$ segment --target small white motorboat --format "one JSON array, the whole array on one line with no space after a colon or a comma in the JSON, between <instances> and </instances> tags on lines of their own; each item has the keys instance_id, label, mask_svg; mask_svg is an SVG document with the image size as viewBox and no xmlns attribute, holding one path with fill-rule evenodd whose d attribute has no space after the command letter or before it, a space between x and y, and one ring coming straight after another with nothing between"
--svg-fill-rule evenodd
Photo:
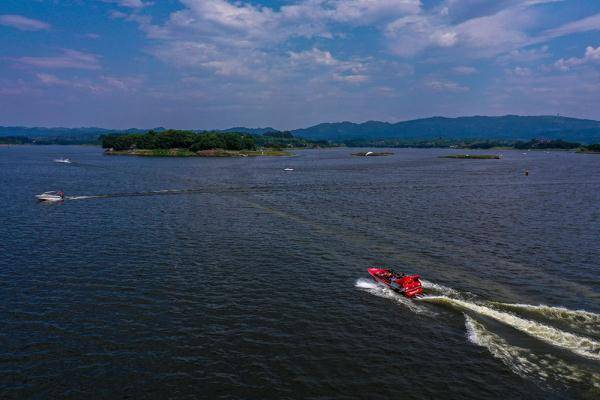
<instances>
[{"instance_id":1,"label":"small white motorboat","mask_svg":"<svg viewBox=\"0 0 600 400\"><path fill-rule=\"evenodd\" d=\"M60 158L58 159L54 159L53 161L57 163L71 164L73 162L68 158Z\"/></svg>"},{"instance_id":2,"label":"small white motorboat","mask_svg":"<svg viewBox=\"0 0 600 400\"><path fill-rule=\"evenodd\" d=\"M39 201L56 202L60 201L64 201L65 197L65 196L64 192L60 191L49 191L35 196L38 200Z\"/></svg>"},{"instance_id":3,"label":"small white motorboat","mask_svg":"<svg viewBox=\"0 0 600 400\"><path fill-rule=\"evenodd\" d=\"M287 167L289 168L284 168L284 171L294 171L294 169L292 168Z\"/></svg>"}]
</instances>

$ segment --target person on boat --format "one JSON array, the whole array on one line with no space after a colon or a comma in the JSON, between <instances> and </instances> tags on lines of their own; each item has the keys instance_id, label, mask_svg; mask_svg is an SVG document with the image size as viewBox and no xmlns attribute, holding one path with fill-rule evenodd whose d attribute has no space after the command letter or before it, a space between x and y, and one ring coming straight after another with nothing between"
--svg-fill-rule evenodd
<instances>
[{"instance_id":1,"label":"person on boat","mask_svg":"<svg viewBox=\"0 0 600 400\"><path fill-rule=\"evenodd\" d=\"M392 269L388 269L388 270L385 276L386 278L391 280L392 281L403 277L406 275L403 273L398 273Z\"/></svg>"},{"instance_id":2,"label":"person on boat","mask_svg":"<svg viewBox=\"0 0 600 400\"><path fill-rule=\"evenodd\" d=\"M397 276L396 272L395 271L391 269L387 269L386 271L382 273L382 276L387 279L391 279L390 280L396 276Z\"/></svg>"}]
</instances>

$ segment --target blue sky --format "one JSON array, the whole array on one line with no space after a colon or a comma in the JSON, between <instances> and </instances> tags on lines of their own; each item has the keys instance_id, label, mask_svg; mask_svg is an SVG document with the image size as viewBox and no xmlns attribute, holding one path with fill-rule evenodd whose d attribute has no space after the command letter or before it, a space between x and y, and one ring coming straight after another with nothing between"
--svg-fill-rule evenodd
<instances>
[{"instance_id":1,"label":"blue sky","mask_svg":"<svg viewBox=\"0 0 600 400\"><path fill-rule=\"evenodd\" d=\"M165 0L1 0L0 5L0 125L51 126L152 127L157 126L204 129L237 126L271 126L281 129L304 127L321 122L383 120L391 122L429 116L528 114L555 114L600 119L600 0L295 0L291 1Z\"/></svg>"}]
</instances>

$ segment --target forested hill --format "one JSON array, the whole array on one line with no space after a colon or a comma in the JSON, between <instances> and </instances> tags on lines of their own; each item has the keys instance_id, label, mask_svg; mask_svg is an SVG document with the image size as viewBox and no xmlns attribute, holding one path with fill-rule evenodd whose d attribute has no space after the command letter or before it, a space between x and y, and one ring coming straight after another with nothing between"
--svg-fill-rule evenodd
<instances>
[{"instance_id":1,"label":"forested hill","mask_svg":"<svg viewBox=\"0 0 600 400\"><path fill-rule=\"evenodd\" d=\"M368 141L383 139L395 139L409 141L437 139L445 139L518 140L526 141L534 139L562 139L567 141L585 143L600 143L600 121L554 116L524 116L508 115L496 117L479 116L451 118L439 117L412 120L395 123L372 121L361 123L344 122L319 124L311 127L291 131L292 136L315 140L327 140L335 142L345 142L357 139ZM59 139L68 143L82 143L98 141L101 135L114 134L135 134L147 132L146 129L113 130L101 128L46 128L0 127L0 137L11 136L22 136L37 140L51 138L55 141ZM277 130L271 128L255 128L237 127L219 131L259 135ZM162 127L151 129L155 132L162 132L166 129ZM200 130L193 130L198 133L206 131Z\"/></svg>"},{"instance_id":2,"label":"forested hill","mask_svg":"<svg viewBox=\"0 0 600 400\"><path fill-rule=\"evenodd\" d=\"M22 136L34 138L51 137L64 137L99 138L99 136L113 133L128 134L143 133L148 131L148 129L140 129L134 128L123 130L119 130L93 127L71 128L56 127L52 128L42 127L0 126L0 137L5 136ZM151 129L156 132L160 132L166 129L162 127L161 127Z\"/></svg>"},{"instance_id":3,"label":"forested hill","mask_svg":"<svg viewBox=\"0 0 600 400\"><path fill-rule=\"evenodd\" d=\"M412 139L429 139L433 138L462 139L472 138L489 139L530 140L535 138L562 139L584 142L600 142L600 121L573 118L557 116L522 116L508 115L497 117L476 116L452 118L436 117L392 123L373 121L358 124L349 122L331 123L325 123L306 128L292 131L294 135L314 139L338 140L357 139L384 139L389 138Z\"/></svg>"},{"instance_id":4,"label":"forested hill","mask_svg":"<svg viewBox=\"0 0 600 400\"><path fill-rule=\"evenodd\" d=\"M270 127L262 128L256 128L238 127L234 127L228 129L220 130L221 132L242 133L250 134L255 135L262 135L266 133L272 132L276 132L279 131L275 129Z\"/></svg>"}]
</instances>

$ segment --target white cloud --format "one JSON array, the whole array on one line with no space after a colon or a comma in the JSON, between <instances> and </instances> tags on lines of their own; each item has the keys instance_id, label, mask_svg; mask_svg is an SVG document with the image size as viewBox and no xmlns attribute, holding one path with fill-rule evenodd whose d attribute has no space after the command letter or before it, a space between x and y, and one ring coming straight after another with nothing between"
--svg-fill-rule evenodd
<instances>
[{"instance_id":1,"label":"white cloud","mask_svg":"<svg viewBox=\"0 0 600 400\"><path fill-rule=\"evenodd\" d=\"M365 62L358 60L341 60L337 59L328 51L324 51L314 47L313 49L302 52L289 52L289 58L292 68L296 67L300 69L304 69L317 68L323 71L327 74L331 71L330 77L335 81L350 83L361 83L369 80L369 76L367 73L369 68Z\"/></svg>"},{"instance_id":2,"label":"white cloud","mask_svg":"<svg viewBox=\"0 0 600 400\"><path fill-rule=\"evenodd\" d=\"M334 74L333 75L333 79L337 81L345 82L353 84L356 84L365 82L369 80L369 75L353 74L344 75L336 73Z\"/></svg>"},{"instance_id":3,"label":"white cloud","mask_svg":"<svg viewBox=\"0 0 600 400\"><path fill-rule=\"evenodd\" d=\"M529 63L537 61L546 58L550 57L550 53L548 51L549 47L545 45L537 48L527 49L519 49L513 50L499 57L498 60L499 62L504 64L512 62L523 63Z\"/></svg>"},{"instance_id":4,"label":"white cloud","mask_svg":"<svg viewBox=\"0 0 600 400\"><path fill-rule=\"evenodd\" d=\"M61 55L52 57L35 57L29 56L17 58L13 60L19 63L43 68L60 69L90 69L88 70L101 69L99 57L95 54L68 49L64 49Z\"/></svg>"},{"instance_id":5,"label":"white cloud","mask_svg":"<svg viewBox=\"0 0 600 400\"><path fill-rule=\"evenodd\" d=\"M392 19L399 15L416 14L421 11L421 0L339 0L333 2L331 16L334 20L347 22L350 21L361 24L367 24L377 20L381 20Z\"/></svg>"},{"instance_id":6,"label":"white cloud","mask_svg":"<svg viewBox=\"0 0 600 400\"><path fill-rule=\"evenodd\" d=\"M500 0L493 2L487 2L480 0L445 0L440 6L410 15L404 15L387 24L384 31L393 52L404 57L410 57L427 49L442 49L446 47L456 48L462 55L470 57L487 57L518 52L525 47L546 42L557 37L596 30L600 30L600 13L550 29L539 32L543 24L542 11L544 4L560 2L560 0Z\"/></svg>"},{"instance_id":7,"label":"white cloud","mask_svg":"<svg viewBox=\"0 0 600 400\"><path fill-rule=\"evenodd\" d=\"M72 77L69 79L62 79L53 74L43 73L37 73L36 76L39 82L48 87L64 87L87 91L97 94L108 93L114 91L120 91L129 92L137 90L143 81L142 77L127 77L101 76L95 79Z\"/></svg>"},{"instance_id":8,"label":"white cloud","mask_svg":"<svg viewBox=\"0 0 600 400\"><path fill-rule=\"evenodd\" d=\"M461 75L471 75L476 74L479 72L476 68L468 66L456 66L451 70L455 73Z\"/></svg>"},{"instance_id":9,"label":"white cloud","mask_svg":"<svg viewBox=\"0 0 600 400\"><path fill-rule=\"evenodd\" d=\"M114 3L122 7L135 9L139 9L144 7L148 5L150 3L140 0L102 0L103 2L108 3Z\"/></svg>"},{"instance_id":10,"label":"white cloud","mask_svg":"<svg viewBox=\"0 0 600 400\"><path fill-rule=\"evenodd\" d=\"M27 31L33 31L46 30L50 29L50 25L42 21L25 17L20 15L12 15L9 14L5 15L0 15L0 25L9 26L20 30Z\"/></svg>"},{"instance_id":11,"label":"white cloud","mask_svg":"<svg viewBox=\"0 0 600 400\"><path fill-rule=\"evenodd\" d=\"M418 13L421 8L420 0L303 0L276 8L272 8L245 1L213 0L180 0L185 8L171 13L165 24L157 25L138 19L141 27L150 38L162 42L166 50L172 46L178 47L180 43L198 43L215 47L212 62L225 58L232 58L247 55L241 54L252 50L259 50L270 54L274 52L274 47L293 38L334 37L338 31L344 32L344 25L361 25L383 21L388 21L403 15ZM451 37L441 37L442 41L452 41ZM185 54L178 53L178 59L184 58ZM197 56L191 55L192 61Z\"/></svg>"},{"instance_id":12,"label":"white cloud","mask_svg":"<svg viewBox=\"0 0 600 400\"><path fill-rule=\"evenodd\" d=\"M600 63L600 46L596 47L588 46L586 49L584 56L580 58L574 57L567 59L562 58L555 62L554 65L555 68L561 71L568 71L574 67L580 66L584 64L591 63Z\"/></svg>"},{"instance_id":13,"label":"white cloud","mask_svg":"<svg viewBox=\"0 0 600 400\"><path fill-rule=\"evenodd\" d=\"M68 83L65 81L60 79L54 75L49 74L45 73L38 73L36 75L40 82L44 84L49 86L62 85Z\"/></svg>"},{"instance_id":14,"label":"white cloud","mask_svg":"<svg viewBox=\"0 0 600 400\"><path fill-rule=\"evenodd\" d=\"M432 79L434 80L429 80L425 82L425 86L435 91L442 92L452 92L456 93L465 92L469 91L469 87L461 85L456 82L444 80Z\"/></svg>"},{"instance_id":15,"label":"white cloud","mask_svg":"<svg viewBox=\"0 0 600 400\"><path fill-rule=\"evenodd\" d=\"M543 33L542 37L546 38L550 38L564 36L579 33L591 31L595 31L600 30L600 13L575 21L565 24L557 28L547 30Z\"/></svg>"},{"instance_id":16,"label":"white cloud","mask_svg":"<svg viewBox=\"0 0 600 400\"><path fill-rule=\"evenodd\" d=\"M401 56L412 56L429 48L436 48L459 47L462 52L466 52L472 56L487 57L522 47L527 43L528 36L523 32L534 23L530 13L524 6L515 6L502 9L491 14L478 16L467 19L457 24L453 24L450 17L443 13L424 13L402 17L388 24L385 33L394 52Z\"/></svg>"},{"instance_id":17,"label":"white cloud","mask_svg":"<svg viewBox=\"0 0 600 400\"><path fill-rule=\"evenodd\" d=\"M559 112L568 115L585 115L596 118L600 103L598 95L600 91L600 81L598 77L598 71L593 68L585 68L582 67L574 73L565 73L553 67L545 70L530 70L530 73L522 74L508 72L503 79L499 79L489 89L487 98L496 102L499 109L506 113L516 109L521 113L526 114L542 113L547 114Z\"/></svg>"},{"instance_id":18,"label":"white cloud","mask_svg":"<svg viewBox=\"0 0 600 400\"><path fill-rule=\"evenodd\" d=\"M456 32L439 32L432 36L434 37L433 38L434 42L440 46L441 47L450 47L456 44L458 40Z\"/></svg>"},{"instance_id":19,"label":"white cloud","mask_svg":"<svg viewBox=\"0 0 600 400\"><path fill-rule=\"evenodd\" d=\"M323 51L316 48L310 49L312 50L301 52L289 52L290 60L294 63L306 63L320 65L325 65L329 66L338 65L339 61L334 58L329 51Z\"/></svg>"},{"instance_id":20,"label":"white cloud","mask_svg":"<svg viewBox=\"0 0 600 400\"><path fill-rule=\"evenodd\" d=\"M517 66L513 68L506 70L506 73L509 74L516 76L523 77L527 77L532 75L532 71L530 68Z\"/></svg>"}]
</instances>

